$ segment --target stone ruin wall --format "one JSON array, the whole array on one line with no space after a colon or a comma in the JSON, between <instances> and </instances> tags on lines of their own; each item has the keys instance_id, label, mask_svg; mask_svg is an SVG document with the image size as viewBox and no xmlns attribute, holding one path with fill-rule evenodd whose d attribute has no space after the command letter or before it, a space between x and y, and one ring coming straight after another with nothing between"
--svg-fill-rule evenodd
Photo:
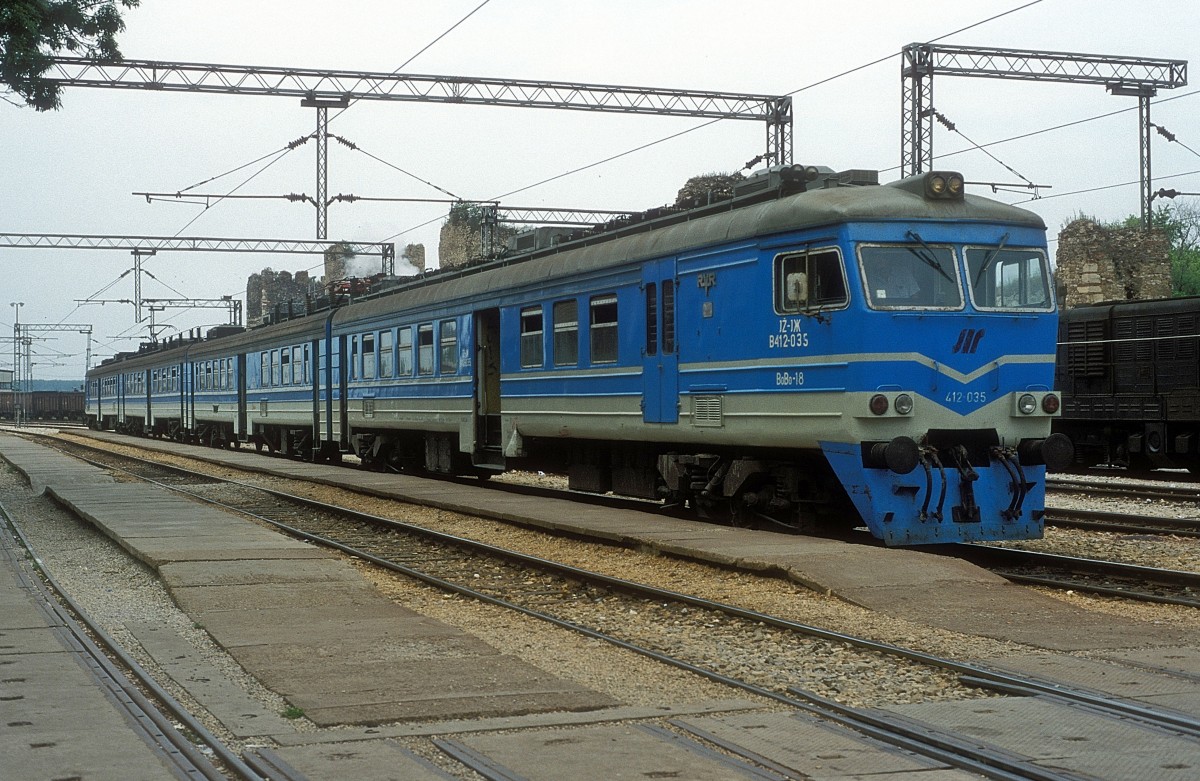
<instances>
[{"instance_id":1,"label":"stone ruin wall","mask_svg":"<svg viewBox=\"0 0 1200 781\"><path fill-rule=\"evenodd\" d=\"M1108 229L1088 219L1078 219L1067 225L1059 235L1057 262L1057 283L1066 290L1064 306L1069 307L1108 301L1166 298L1171 297L1171 269L1168 239L1162 231L1137 228Z\"/></svg>"},{"instance_id":2,"label":"stone ruin wall","mask_svg":"<svg viewBox=\"0 0 1200 781\"><path fill-rule=\"evenodd\" d=\"M297 311L302 311L305 305L306 297L318 297L321 293L321 287L318 281L311 278L307 271L299 271L294 274L285 270L277 272L267 267L261 272L250 276L247 281L247 288L245 316L247 324L259 323L264 315L270 313L275 304L286 305L289 300L293 301Z\"/></svg>"}]
</instances>

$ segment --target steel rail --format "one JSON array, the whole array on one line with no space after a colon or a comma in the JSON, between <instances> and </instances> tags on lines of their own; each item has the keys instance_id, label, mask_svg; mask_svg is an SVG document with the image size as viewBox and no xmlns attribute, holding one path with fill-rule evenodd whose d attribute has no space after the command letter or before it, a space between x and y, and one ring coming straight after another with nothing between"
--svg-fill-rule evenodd
<instances>
[{"instance_id":1,"label":"steel rail","mask_svg":"<svg viewBox=\"0 0 1200 781\"><path fill-rule=\"evenodd\" d=\"M1059 508L1047 508L1044 520L1046 524L1058 527L1125 533L1148 533L1189 537L1200 537L1200 518L1174 518L1113 512Z\"/></svg>"},{"instance_id":2,"label":"steel rail","mask_svg":"<svg viewBox=\"0 0 1200 781\"><path fill-rule=\"evenodd\" d=\"M1007 566L1043 567L1091 575L1102 575L1122 578L1135 582L1150 582L1161 586L1200 590L1200 573L1156 568L1130 564L979 544L963 544L955 547L963 552L963 557L991 568ZM1140 600L1200 608L1200 600L1180 597L1166 597L1076 581L1064 581L1044 576L999 572L1002 576L1012 580L1073 589Z\"/></svg>"},{"instance_id":3,"label":"steel rail","mask_svg":"<svg viewBox=\"0 0 1200 781\"><path fill-rule=\"evenodd\" d=\"M1076 480L1066 480L1059 478L1046 480L1046 488L1057 491L1085 493L1095 495L1115 495L1127 498L1179 500L1200 502L1200 490L1193 488L1131 484L1096 483Z\"/></svg>"},{"instance_id":4,"label":"steel rail","mask_svg":"<svg viewBox=\"0 0 1200 781\"><path fill-rule=\"evenodd\" d=\"M905 659L950 671L973 681L986 681L1001 687L1017 687L1079 703L1156 726L1200 737L1200 719L1172 712L1147 708L1139 703L1013 674L982 666L938 657L919 651L842 633L732 605L593 572L474 540L302 497L236 480L217 478L180 467L136 458L105 454L184 474L197 475L261 492L275 499L342 516L346 518L432 539L608 588L658 601L672 601L828 641L844 643L854 647ZM335 542L338 549L442 588L473 596L475 591ZM609 636L548 615L545 620L607 641ZM325 545L324 538L263 517L266 522L306 539ZM163 484L167 488L242 514L254 515L183 489ZM721 682L726 682L721 673L684 667ZM503 606L511 604L489 594L481 594L480 599ZM517 610L542 619L546 615L516 605ZM820 702L819 695L811 694L810 701ZM622 640L612 638L611 643L624 644Z\"/></svg>"}]
</instances>

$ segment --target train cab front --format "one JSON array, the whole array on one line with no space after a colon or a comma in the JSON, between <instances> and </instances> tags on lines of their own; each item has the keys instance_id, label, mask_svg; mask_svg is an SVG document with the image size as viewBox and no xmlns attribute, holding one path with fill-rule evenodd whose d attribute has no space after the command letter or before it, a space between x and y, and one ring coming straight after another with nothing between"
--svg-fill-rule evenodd
<instances>
[{"instance_id":1,"label":"train cab front","mask_svg":"<svg viewBox=\"0 0 1200 781\"><path fill-rule=\"evenodd\" d=\"M972 223L934 220L889 226L861 226L855 245L863 297L857 313L863 353L854 357L852 380L843 399L844 441L821 441L825 456L872 533L893 546L1042 537L1046 469L1069 465L1074 447L1064 435L1051 433L1051 419L1058 414L1062 399L1053 389L1057 314L1041 219L1013 216L1000 204L961 196L961 176L931 174L897 184L926 200L931 216L954 204L978 218Z\"/></svg>"},{"instance_id":2,"label":"train cab front","mask_svg":"<svg viewBox=\"0 0 1200 781\"><path fill-rule=\"evenodd\" d=\"M856 443L821 443L825 455L872 534L891 546L1041 538L1043 527L1046 469L1060 469L1072 461L1073 445L1065 435L1045 433L1015 439L1002 436L996 428L928 429L914 437L903 433L886 440L867 440ZM1051 408L1058 402L1057 393L1021 394L1035 399L1032 403Z\"/></svg>"}]
</instances>

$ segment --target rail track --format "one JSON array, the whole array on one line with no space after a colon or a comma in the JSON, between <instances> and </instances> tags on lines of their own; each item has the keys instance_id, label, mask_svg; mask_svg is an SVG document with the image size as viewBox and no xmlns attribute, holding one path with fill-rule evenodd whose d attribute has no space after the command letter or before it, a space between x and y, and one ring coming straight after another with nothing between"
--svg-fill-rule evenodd
<instances>
[{"instance_id":1,"label":"rail track","mask_svg":"<svg viewBox=\"0 0 1200 781\"><path fill-rule=\"evenodd\" d=\"M47 611L56 617L73 639L69 650L79 658L81 665L108 694L111 701L126 711L146 740L158 748L158 752L179 777L207 781L226 781L229 777L248 781L287 780L290 776L278 773L270 776L260 774L229 748L165 690L110 636L87 614L40 564L36 554L13 515L0 503L0 537L5 538L5 547L25 549L32 565L23 576ZM206 756L202 748L212 752L215 762Z\"/></svg>"},{"instance_id":2,"label":"rail track","mask_svg":"<svg viewBox=\"0 0 1200 781\"><path fill-rule=\"evenodd\" d=\"M992 570L1012 581L1067 590L1072 590L1166 604L1200 608L1200 573L1161 569L1117 562L1082 558L990 545L972 544L959 547L963 557Z\"/></svg>"},{"instance_id":3,"label":"rail track","mask_svg":"<svg viewBox=\"0 0 1200 781\"><path fill-rule=\"evenodd\" d=\"M766 664L753 670L720 670L720 654L708 649L670 647L657 629L683 620L719 628L724 642L762 649L761 658L770 659L780 647L801 644L836 644L849 653L862 655L876 675L887 676L910 664L929 666L961 680L963 686L1036 693L1083 703L1119 718L1131 718L1179 733L1200 737L1200 720L1125 702L1091 692L1001 672L845 634L690 595L620 579L390 519L382 518L241 482L227 481L175 467L94 450L89 460L105 468L118 469L256 519L302 539L327 546L446 591L519 612L847 726L903 748L991 778L1060 779L1072 777L947 734L912 727L884 715L841 705L806 688L795 687L790 670ZM85 447L74 443L67 450Z\"/></svg>"},{"instance_id":4,"label":"rail track","mask_svg":"<svg viewBox=\"0 0 1200 781\"><path fill-rule=\"evenodd\" d=\"M1045 523L1056 527L1128 534L1172 535L1182 537L1200 537L1200 518L1173 518L1160 516L1113 512L1059 508L1046 508Z\"/></svg>"},{"instance_id":5,"label":"rail track","mask_svg":"<svg viewBox=\"0 0 1200 781\"><path fill-rule=\"evenodd\" d=\"M1108 480L1102 482L1074 479L1048 478L1046 484L1049 492L1065 492L1084 493L1090 496L1107 495L1139 500L1162 500L1200 503L1200 488L1192 487L1147 485L1143 483L1119 482Z\"/></svg>"},{"instance_id":6,"label":"rail track","mask_svg":"<svg viewBox=\"0 0 1200 781\"><path fill-rule=\"evenodd\" d=\"M973 552L962 555L1017 582L1147 601L1194 607L1200 599L1200 589L1191 573L1045 553L1041 554L997 546L964 546L956 548ZM1200 537L1200 520L1058 508L1047 508L1046 524L1106 532ZM694 514L653 501L567 490L560 488L488 481L487 488L524 496L552 498L694 520ZM1155 498L1178 500L1200 495L1188 489L1165 488L1154 494ZM85 442L45 437L55 447L67 444L92 453L98 450ZM1070 490L1092 489L1092 482L1055 481ZM445 477L441 479L478 485L476 478ZM1103 483L1101 487L1115 494L1124 489ZM847 540L853 532L840 531L830 535ZM874 544L868 534L862 533L858 537L868 544Z\"/></svg>"}]
</instances>

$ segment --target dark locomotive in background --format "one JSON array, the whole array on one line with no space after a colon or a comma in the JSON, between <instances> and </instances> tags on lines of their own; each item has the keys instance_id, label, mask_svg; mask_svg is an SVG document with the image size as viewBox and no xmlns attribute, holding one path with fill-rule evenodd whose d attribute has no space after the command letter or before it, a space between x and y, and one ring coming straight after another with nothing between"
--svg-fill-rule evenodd
<instances>
[{"instance_id":1,"label":"dark locomotive in background","mask_svg":"<svg viewBox=\"0 0 1200 781\"><path fill-rule=\"evenodd\" d=\"M1075 445L1075 458L1078 468L1106 464L1140 470L1159 468L1185 468L1200 475L1200 296L1147 301L1132 301L1083 306L1061 311L1056 369L1056 387L1062 391L1064 406L1055 430L1067 434Z\"/></svg>"}]
</instances>

